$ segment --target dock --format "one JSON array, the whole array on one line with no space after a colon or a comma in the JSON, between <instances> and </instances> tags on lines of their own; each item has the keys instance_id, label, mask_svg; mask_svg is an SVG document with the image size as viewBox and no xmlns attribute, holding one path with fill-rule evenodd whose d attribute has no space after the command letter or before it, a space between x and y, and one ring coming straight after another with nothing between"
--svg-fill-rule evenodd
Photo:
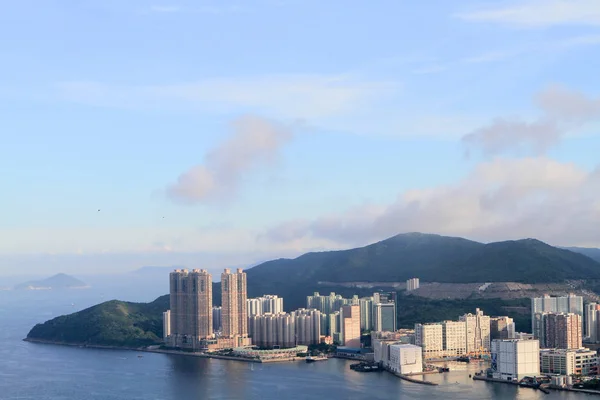
<instances>
[{"instance_id":1,"label":"dock","mask_svg":"<svg viewBox=\"0 0 600 400\"><path fill-rule=\"evenodd\" d=\"M524 388L529 388L539 390L546 394L550 393L548 389L546 387L538 386L526 386L520 385L520 383L516 381L511 381L499 379L484 377L486 376L474 375L472 380L477 380L495 383L501 383L508 384L519 387Z\"/></svg>"},{"instance_id":2,"label":"dock","mask_svg":"<svg viewBox=\"0 0 600 400\"><path fill-rule=\"evenodd\" d=\"M397 373L387 368L385 368L385 370L398 377L403 380L413 383L421 384L425 385L434 386L438 386L438 384L433 382L416 379L415 379L410 376L403 374ZM412 376L419 375L424 375L420 373L414 373L416 374L412 374Z\"/></svg>"}]
</instances>

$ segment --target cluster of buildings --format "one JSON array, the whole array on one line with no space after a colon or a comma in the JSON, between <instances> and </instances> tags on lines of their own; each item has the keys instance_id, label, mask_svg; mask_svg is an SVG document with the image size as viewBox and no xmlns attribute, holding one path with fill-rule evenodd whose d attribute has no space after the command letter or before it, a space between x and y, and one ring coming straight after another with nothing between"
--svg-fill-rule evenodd
<instances>
[{"instance_id":1,"label":"cluster of buildings","mask_svg":"<svg viewBox=\"0 0 600 400\"><path fill-rule=\"evenodd\" d=\"M213 306L212 289L212 276L208 271L199 269L190 270L178 269L170 273L170 309L163 314L164 342L170 347L199 351L207 351L230 348L246 348L252 345L264 349L283 349L322 343L335 344L350 348L361 348L361 332L380 331L396 331L396 292L376 292L370 297L359 297L345 298L334 293L324 296L317 293L307 297L307 307L290 312L284 312L283 299L275 295L266 295L256 298L247 298L247 275L240 269L234 272L227 268L221 275L221 306ZM418 279L413 284L418 288Z\"/></svg>"},{"instance_id":2,"label":"cluster of buildings","mask_svg":"<svg viewBox=\"0 0 600 400\"><path fill-rule=\"evenodd\" d=\"M397 327L397 292L391 292L375 292L372 296L360 298L356 296L345 298L332 292L328 296L323 296L316 292L311 296L307 296L307 308L318 310L322 316L321 334L329 338L332 342L348 347L360 347L360 340L361 332L382 331L396 331Z\"/></svg>"},{"instance_id":3,"label":"cluster of buildings","mask_svg":"<svg viewBox=\"0 0 600 400\"><path fill-rule=\"evenodd\" d=\"M230 269L225 269L221 276L221 307L215 310L213 306L212 289L212 275L203 269L195 269L191 271L184 269L178 269L170 273L170 309L163 314L163 328L166 344L172 347L202 351L220 348L232 348L246 346L251 343L248 332L247 301L247 289L246 274L240 269L232 273Z\"/></svg>"},{"instance_id":4,"label":"cluster of buildings","mask_svg":"<svg viewBox=\"0 0 600 400\"><path fill-rule=\"evenodd\" d=\"M582 296L570 295L553 297L548 295L532 299L532 337L514 338L493 341L491 350L492 364L489 374L494 378L505 380L517 380L542 374L551 375L558 381L568 381L567 377L574 375L594 375L598 373L599 358L597 352L584 347L583 341L595 343L598 339L598 305L594 303L584 305Z\"/></svg>"},{"instance_id":5,"label":"cluster of buildings","mask_svg":"<svg viewBox=\"0 0 600 400\"><path fill-rule=\"evenodd\" d=\"M598 373L599 359L597 353L584 347L584 342L597 343L600 339L600 305L595 303L583 304L583 298L572 294L556 297L546 295L532 299L532 334L516 332L513 319L507 316L493 317L486 315L479 309L461 316L456 320L417 324L414 330L397 330L397 292L376 292L372 296L345 298L334 293L324 296L316 292L307 298L306 307L285 313L282 298L272 294L248 299L246 275L240 268L235 273L226 268L221 275L221 307L213 306L211 274L204 270L192 270L178 269L170 274L170 309L163 314L165 342L170 347L199 351L230 349L245 356L255 356L257 352L265 352L274 357L285 357L310 345L321 343L336 344L348 350L361 348L361 334L370 332L374 361L395 372L403 374L420 373L426 361L469 356L491 357L490 377L505 380L519 380L525 377L546 374L557 376L594 375ZM407 281L407 291L419 288L418 278Z\"/></svg>"},{"instance_id":6,"label":"cluster of buildings","mask_svg":"<svg viewBox=\"0 0 600 400\"><path fill-rule=\"evenodd\" d=\"M489 353L492 340L496 339L513 338L515 333L514 323L512 318L506 316L498 317L485 316L482 310L476 309L475 314L469 313L459 317L458 321L449 320L435 323L415 324L415 344L423 348L423 358L428 359L437 359L464 356L477 356Z\"/></svg>"}]
</instances>

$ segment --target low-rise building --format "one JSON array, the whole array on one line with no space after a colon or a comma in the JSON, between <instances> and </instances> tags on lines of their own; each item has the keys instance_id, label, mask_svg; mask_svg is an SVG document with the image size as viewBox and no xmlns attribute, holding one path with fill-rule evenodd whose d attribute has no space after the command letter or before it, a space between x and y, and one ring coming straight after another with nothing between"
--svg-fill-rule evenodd
<instances>
[{"instance_id":1,"label":"low-rise building","mask_svg":"<svg viewBox=\"0 0 600 400\"><path fill-rule=\"evenodd\" d=\"M540 369L542 373L565 375L596 375L598 372L598 356L596 352L588 349L544 349L540 351Z\"/></svg>"},{"instance_id":2,"label":"low-rise building","mask_svg":"<svg viewBox=\"0 0 600 400\"><path fill-rule=\"evenodd\" d=\"M389 369L395 372L402 374L421 373L423 369L422 349L418 346L407 344L393 344L389 346L389 357L386 364Z\"/></svg>"},{"instance_id":3,"label":"low-rise building","mask_svg":"<svg viewBox=\"0 0 600 400\"><path fill-rule=\"evenodd\" d=\"M493 340L492 343L491 355L492 359L491 369L494 378L499 379L512 381L521 379L527 376L536 376L540 374L540 357L539 342L534 340L505 339L507 340Z\"/></svg>"}]
</instances>

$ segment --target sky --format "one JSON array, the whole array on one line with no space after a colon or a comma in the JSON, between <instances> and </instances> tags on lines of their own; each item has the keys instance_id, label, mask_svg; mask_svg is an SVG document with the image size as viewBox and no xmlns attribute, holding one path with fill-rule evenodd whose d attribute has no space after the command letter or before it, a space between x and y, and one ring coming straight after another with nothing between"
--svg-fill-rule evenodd
<instances>
[{"instance_id":1,"label":"sky","mask_svg":"<svg viewBox=\"0 0 600 400\"><path fill-rule=\"evenodd\" d=\"M86 0L76 2L23 0L4 4L0 19L0 213L0 275L59 272L108 273L133 270L145 265L236 266L308 252L365 245L404 232L422 232L464 237L484 242L534 237L554 245L600 247L600 10L597 0L445 1L346 1L286 0L220 1Z\"/></svg>"}]
</instances>

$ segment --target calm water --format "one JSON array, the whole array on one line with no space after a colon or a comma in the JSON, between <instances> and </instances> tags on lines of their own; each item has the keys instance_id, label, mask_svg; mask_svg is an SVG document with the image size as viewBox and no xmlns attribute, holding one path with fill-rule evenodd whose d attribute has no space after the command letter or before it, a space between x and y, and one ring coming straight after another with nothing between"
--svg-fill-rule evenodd
<instances>
[{"instance_id":1,"label":"calm water","mask_svg":"<svg viewBox=\"0 0 600 400\"><path fill-rule=\"evenodd\" d=\"M107 292L102 296L97 289L65 293L51 292L0 292L0 399L96 399L100 400L167 399L179 400L194 399L313 399L318 398L341 399L501 399L582 399L584 395L553 392L549 395L529 389L522 389L507 385L473 382L467 375L478 368L474 365L454 364L451 368L463 368L454 372L427 376L441 385L433 387L405 382L387 373L361 374L349 370L347 360L330 360L322 363L250 364L237 362L145 353L139 359L136 352L85 349L28 343L20 341L34 324L62 314L73 312L114 296ZM154 296L130 294L129 300L148 301Z\"/></svg>"}]
</instances>

